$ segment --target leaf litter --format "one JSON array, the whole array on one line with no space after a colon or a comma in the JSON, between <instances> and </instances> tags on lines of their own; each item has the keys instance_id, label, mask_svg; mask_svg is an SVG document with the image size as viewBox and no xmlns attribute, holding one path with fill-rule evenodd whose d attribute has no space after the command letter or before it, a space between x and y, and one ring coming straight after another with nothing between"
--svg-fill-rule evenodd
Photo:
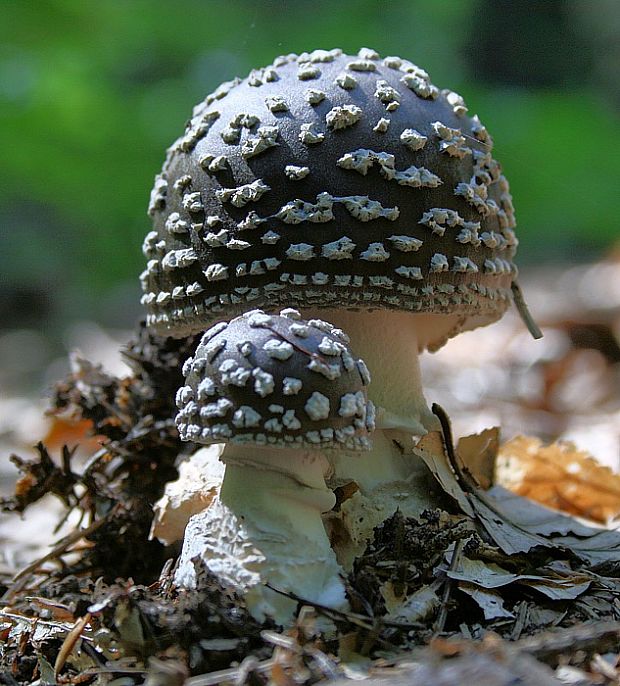
<instances>
[{"instance_id":1,"label":"leaf litter","mask_svg":"<svg viewBox=\"0 0 620 686\"><path fill-rule=\"evenodd\" d=\"M132 685L305 684L327 681L336 684L365 676L367 684L413 683L457 684L473 675L484 684L620 683L620 535L612 528L620 510L620 478L566 441L545 445L538 439L518 436L501 445L496 427L462 438L455 447L448 415L436 406L443 428L412 446L449 497L445 509L428 510L415 519L396 513L378 527L347 579L351 612L339 612L299 600L300 611L295 626L287 630L251 619L240 597L198 568L202 594L174 590L171 580L178 548L149 540L153 505L177 474L180 461L196 447L180 442L172 421L174 392L180 384L180 368L196 341L155 338L142 325L125 352L133 373L120 379L74 355L70 377L58 385L52 402L53 428L31 459L12 457L20 473L14 495L3 500L4 511L22 514L53 493L78 524L39 559L20 569L0 569L3 603L0 613L0 681L11 684L51 683ZM546 380L536 400L518 399L536 429L542 416L556 421L567 408L582 378L582 353L596 352L597 364L618 371L612 344L618 321L610 308L596 312L602 322L557 320L553 327L566 344L557 346L557 359L530 360L527 374L535 373ZM618 412L608 388L594 394L593 423ZM549 437L557 428L536 432ZM75 440L88 447L75 451Z\"/></svg>"}]
</instances>

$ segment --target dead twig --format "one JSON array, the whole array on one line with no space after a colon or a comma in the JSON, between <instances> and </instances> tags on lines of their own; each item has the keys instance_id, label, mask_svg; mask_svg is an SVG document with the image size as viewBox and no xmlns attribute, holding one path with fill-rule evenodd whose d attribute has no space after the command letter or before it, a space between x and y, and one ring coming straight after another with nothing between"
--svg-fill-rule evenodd
<instances>
[{"instance_id":1,"label":"dead twig","mask_svg":"<svg viewBox=\"0 0 620 686\"><path fill-rule=\"evenodd\" d=\"M514 303L521 318L528 330L534 339L539 339L543 337L543 334L530 313L526 303L521 289L516 280L511 283L511 289L513 296Z\"/></svg>"},{"instance_id":2,"label":"dead twig","mask_svg":"<svg viewBox=\"0 0 620 686\"><path fill-rule=\"evenodd\" d=\"M275 592L297 602L311 607L321 614L333 618L339 618L367 631L372 631L374 627L369 621L373 619L367 616L335 609L303 598L291 592L286 592L276 588L269 584L264 585ZM382 622L385 627L407 630L412 630L425 628L422 623L412 623L389 620L382 618Z\"/></svg>"},{"instance_id":3,"label":"dead twig","mask_svg":"<svg viewBox=\"0 0 620 686\"><path fill-rule=\"evenodd\" d=\"M444 629L447 618L448 608L453 586L453 579L446 577L439 613L433 629L435 635L441 633ZM465 543L465 539L459 539L455 545L450 564L449 571L453 572L457 570L460 565Z\"/></svg>"},{"instance_id":4,"label":"dead twig","mask_svg":"<svg viewBox=\"0 0 620 686\"><path fill-rule=\"evenodd\" d=\"M91 619L91 614L88 613L77 620L73 628L66 637L57 655L54 665L54 672L56 679L64 666L69 656L73 650L77 642L81 636L84 629Z\"/></svg>"}]
</instances>

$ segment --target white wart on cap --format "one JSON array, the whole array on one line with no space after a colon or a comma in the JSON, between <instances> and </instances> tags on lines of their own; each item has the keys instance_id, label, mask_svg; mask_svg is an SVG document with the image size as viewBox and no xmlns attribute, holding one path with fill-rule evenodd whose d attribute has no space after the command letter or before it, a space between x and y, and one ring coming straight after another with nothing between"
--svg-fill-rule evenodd
<instances>
[{"instance_id":1,"label":"white wart on cap","mask_svg":"<svg viewBox=\"0 0 620 686\"><path fill-rule=\"evenodd\" d=\"M166 335L183 336L201 331L225 314L242 312L249 307L374 308L460 315L462 324L451 333L497 320L507 307L516 269L512 261L516 250L515 221L508 184L492 154L492 140L477 117L469 117L463 100L454 92L436 88L424 70L398 57L381 57L366 48L356 56L322 50L277 58L273 65L222 86L196 107L183 137L174 143L153 190L150 209L154 227L143 242L148 264L141 277L148 324Z\"/></svg>"},{"instance_id":2,"label":"white wart on cap","mask_svg":"<svg viewBox=\"0 0 620 686\"><path fill-rule=\"evenodd\" d=\"M182 439L206 444L224 442L318 449L329 448L364 450L371 448L369 434L374 428L374 407L367 397L366 387L371 379L363 360L355 359L347 345L347 335L322 320L302 320L298 311L287 309L276 315L269 315L257 309L225 323L217 324L205 333L193 357L186 362L183 371L186 383L177 393L178 412L176 422Z\"/></svg>"}]
</instances>

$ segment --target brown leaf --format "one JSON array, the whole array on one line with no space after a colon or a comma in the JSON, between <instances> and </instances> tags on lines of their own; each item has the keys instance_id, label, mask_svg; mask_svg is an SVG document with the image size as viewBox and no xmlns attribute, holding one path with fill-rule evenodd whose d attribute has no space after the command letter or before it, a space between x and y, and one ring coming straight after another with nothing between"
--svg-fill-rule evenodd
<instances>
[{"instance_id":1,"label":"brown leaf","mask_svg":"<svg viewBox=\"0 0 620 686\"><path fill-rule=\"evenodd\" d=\"M43 441L49 449L53 451L59 449L64 445L72 445L79 444L82 450L87 454L95 451L100 448L101 444L105 440L105 436L98 436L93 434L94 427L92 421L87 419L79 420L74 420L57 416L52 416L50 427Z\"/></svg>"},{"instance_id":2,"label":"brown leaf","mask_svg":"<svg viewBox=\"0 0 620 686\"><path fill-rule=\"evenodd\" d=\"M496 469L496 481L510 490L551 508L599 522L606 523L620 515L620 476L600 464L586 452L578 450L571 442L558 442L545 446L538 438L519 436L500 447Z\"/></svg>"},{"instance_id":3,"label":"brown leaf","mask_svg":"<svg viewBox=\"0 0 620 686\"><path fill-rule=\"evenodd\" d=\"M446 454L445 446L441 434L437 432L430 432L421 438L412 451L423 460L446 493L454 499L465 514L473 516L473 510L470 503L458 482L457 477Z\"/></svg>"},{"instance_id":4,"label":"brown leaf","mask_svg":"<svg viewBox=\"0 0 620 686\"><path fill-rule=\"evenodd\" d=\"M457 445L457 452L464 465L482 488L487 489L493 484L493 479L496 459L499 447L500 428L494 427L478 433L460 438Z\"/></svg>"},{"instance_id":5,"label":"brown leaf","mask_svg":"<svg viewBox=\"0 0 620 686\"><path fill-rule=\"evenodd\" d=\"M75 647L85 628L90 621L91 616L89 613L75 621L75 625L67 635L57 655L54 665L54 674L57 677L64 666L68 658Z\"/></svg>"}]
</instances>

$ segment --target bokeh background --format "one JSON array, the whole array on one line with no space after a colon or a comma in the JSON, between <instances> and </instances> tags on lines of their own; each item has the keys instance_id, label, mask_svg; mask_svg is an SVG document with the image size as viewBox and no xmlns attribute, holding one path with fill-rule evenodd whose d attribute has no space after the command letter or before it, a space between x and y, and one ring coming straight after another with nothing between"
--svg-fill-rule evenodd
<instances>
[{"instance_id":1,"label":"bokeh background","mask_svg":"<svg viewBox=\"0 0 620 686\"><path fill-rule=\"evenodd\" d=\"M458 90L490 130L496 142L495 152L511 183L517 211L521 266L545 263L571 263L596 259L615 248L620 217L620 3L613 0L170 0L1 0L0 11L0 384L45 386L60 370L46 365L81 335L94 347L99 332L81 323L97 322L108 331L129 329L140 314L138 276L143 267L141 240L149 228L146 207L152 181L163 160L165 148L180 134L193 105L221 82L270 62L277 54L338 46L353 53L362 45L406 57L426 68L437 85Z\"/></svg>"}]
</instances>

